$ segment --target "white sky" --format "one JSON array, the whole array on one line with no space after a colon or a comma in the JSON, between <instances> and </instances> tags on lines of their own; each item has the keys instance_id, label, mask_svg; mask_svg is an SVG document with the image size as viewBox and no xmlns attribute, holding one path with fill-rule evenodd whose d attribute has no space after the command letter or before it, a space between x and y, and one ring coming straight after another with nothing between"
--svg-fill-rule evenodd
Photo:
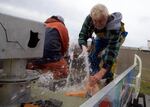
<instances>
[{"instance_id":1,"label":"white sky","mask_svg":"<svg viewBox=\"0 0 150 107\"><path fill-rule=\"evenodd\" d=\"M90 10L95 4L100 3L106 5L110 13L115 12L121 12L123 15L123 20L125 24L126 29L129 33L124 44L122 44L126 46L139 47L146 47L147 45L147 40L150 39L150 10L149 0L0 0L0 12L7 13L17 16L28 18L40 21L44 21L49 17L52 15L60 15L64 17L65 21L65 23L69 31L71 42L77 42L78 36L79 33L83 22L86 16L89 14Z\"/></svg>"}]
</instances>

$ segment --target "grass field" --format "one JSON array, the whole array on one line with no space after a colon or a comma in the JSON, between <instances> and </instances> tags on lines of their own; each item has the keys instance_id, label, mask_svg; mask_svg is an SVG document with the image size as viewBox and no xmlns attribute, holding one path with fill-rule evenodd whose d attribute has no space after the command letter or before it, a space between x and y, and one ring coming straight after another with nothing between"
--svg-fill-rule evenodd
<instances>
[{"instance_id":1,"label":"grass field","mask_svg":"<svg viewBox=\"0 0 150 107\"><path fill-rule=\"evenodd\" d=\"M141 83L141 87L140 92L146 94L146 95L150 95L150 82L142 80Z\"/></svg>"},{"instance_id":2,"label":"grass field","mask_svg":"<svg viewBox=\"0 0 150 107\"><path fill-rule=\"evenodd\" d=\"M150 95L150 70L149 69L145 69L143 68L142 72L142 76L141 87L140 92L145 94Z\"/></svg>"}]
</instances>

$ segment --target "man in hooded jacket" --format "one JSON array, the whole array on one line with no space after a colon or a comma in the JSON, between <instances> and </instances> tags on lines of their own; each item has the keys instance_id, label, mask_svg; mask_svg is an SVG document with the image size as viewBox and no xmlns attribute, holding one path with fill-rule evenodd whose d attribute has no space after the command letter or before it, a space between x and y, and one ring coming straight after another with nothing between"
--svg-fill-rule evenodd
<instances>
[{"instance_id":1,"label":"man in hooded jacket","mask_svg":"<svg viewBox=\"0 0 150 107\"><path fill-rule=\"evenodd\" d=\"M55 79L66 78L68 74L68 66L67 62L64 57L65 57L66 54L69 46L69 40L68 31L64 23L64 19L60 16L53 16L49 18L44 22L46 28L45 35L44 49L43 58L38 59L34 60L32 60L32 63L28 64L28 68L31 69L42 69L43 73L44 72L50 71L49 70L53 72L53 78Z\"/></svg>"}]
</instances>

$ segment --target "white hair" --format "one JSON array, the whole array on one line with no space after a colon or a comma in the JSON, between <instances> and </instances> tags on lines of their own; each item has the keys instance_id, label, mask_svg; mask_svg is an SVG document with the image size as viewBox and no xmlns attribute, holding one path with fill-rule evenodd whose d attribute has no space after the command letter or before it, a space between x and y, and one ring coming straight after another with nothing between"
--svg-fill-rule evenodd
<instances>
[{"instance_id":1,"label":"white hair","mask_svg":"<svg viewBox=\"0 0 150 107\"><path fill-rule=\"evenodd\" d=\"M93 19L97 19L103 17L101 16L108 17L109 13L107 7L105 5L101 4L96 4L91 10L90 15Z\"/></svg>"}]
</instances>

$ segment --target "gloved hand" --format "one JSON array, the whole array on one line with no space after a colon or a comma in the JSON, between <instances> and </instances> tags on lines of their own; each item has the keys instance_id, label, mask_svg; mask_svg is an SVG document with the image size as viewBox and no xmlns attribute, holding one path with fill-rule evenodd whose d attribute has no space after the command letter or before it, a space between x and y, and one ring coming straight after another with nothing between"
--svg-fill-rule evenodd
<instances>
[{"instance_id":1,"label":"gloved hand","mask_svg":"<svg viewBox=\"0 0 150 107\"><path fill-rule=\"evenodd\" d=\"M86 51L88 51L87 47L83 45L82 46L82 52L79 56L78 58L80 58L85 56L89 53Z\"/></svg>"}]
</instances>

